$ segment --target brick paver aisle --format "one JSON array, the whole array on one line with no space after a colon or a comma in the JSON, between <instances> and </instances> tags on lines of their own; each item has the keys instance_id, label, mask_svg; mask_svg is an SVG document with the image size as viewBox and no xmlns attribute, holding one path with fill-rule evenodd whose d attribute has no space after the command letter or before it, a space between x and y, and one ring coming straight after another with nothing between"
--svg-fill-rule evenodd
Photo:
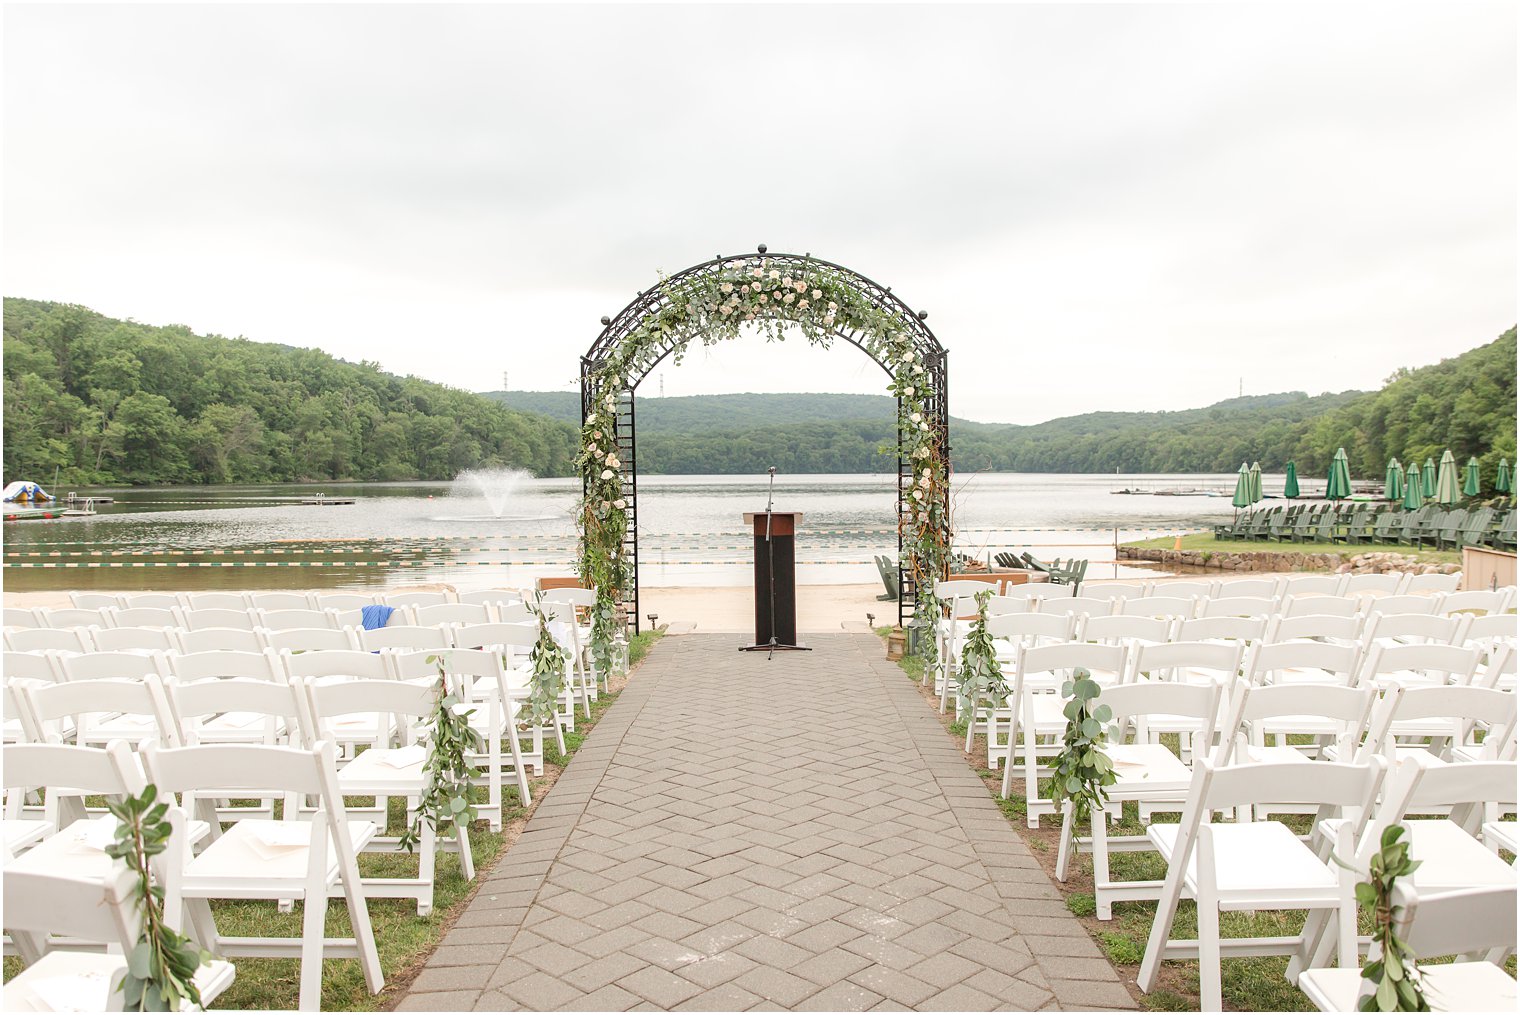
<instances>
[{"instance_id":1,"label":"brick paver aisle","mask_svg":"<svg viewBox=\"0 0 1520 1015\"><path fill-rule=\"evenodd\" d=\"M599 725L400 1004L401 1009L632 1009L961 1010L1132 1007L1129 995L916 691L870 634L814 637L811 653L739 654L740 635L666 638Z\"/></svg>"}]
</instances>

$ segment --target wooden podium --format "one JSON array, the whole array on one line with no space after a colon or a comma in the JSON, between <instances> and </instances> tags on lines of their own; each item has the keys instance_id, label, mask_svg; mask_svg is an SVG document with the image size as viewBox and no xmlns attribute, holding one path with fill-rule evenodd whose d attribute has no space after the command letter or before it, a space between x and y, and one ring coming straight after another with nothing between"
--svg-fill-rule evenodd
<instances>
[{"instance_id":1,"label":"wooden podium","mask_svg":"<svg viewBox=\"0 0 1520 1015\"><path fill-rule=\"evenodd\" d=\"M807 650L797 643L796 628L795 561L795 531L803 516L800 512L768 512L744 513L744 522L752 527L754 539L755 640L753 645L742 647L739 651Z\"/></svg>"}]
</instances>

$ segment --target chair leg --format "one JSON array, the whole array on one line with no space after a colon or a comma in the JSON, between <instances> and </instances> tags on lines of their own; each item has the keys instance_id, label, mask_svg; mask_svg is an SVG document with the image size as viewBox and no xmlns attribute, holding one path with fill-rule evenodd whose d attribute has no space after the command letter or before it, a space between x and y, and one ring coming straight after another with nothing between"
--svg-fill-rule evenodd
<instances>
[{"instance_id":1,"label":"chair leg","mask_svg":"<svg viewBox=\"0 0 1520 1015\"><path fill-rule=\"evenodd\" d=\"M1197 911L1200 990L1200 1012L1222 1012L1222 975L1218 901L1214 878L1214 852L1210 829L1200 828L1197 846Z\"/></svg>"},{"instance_id":2,"label":"chair leg","mask_svg":"<svg viewBox=\"0 0 1520 1015\"><path fill-rule=\"evenodd\" d=\"M422 884L417 903L417 916L426 917L432 912L433 888L436 878L436 863L437 851L440 845L437 840L437 834L430 821L423 819L421 836L418 846L419 868L419 880Z\"/></svg>"},{"instance_id":3,"label":"chair leg","mask_svg":"<svg viewBox=\"0 0 1520 1015\"><path fill-rule=\"evenodd\" d=\"M1110 883L1110 877L1107 832L1107 825L1109 818L1107 807L1094 809L1090 819L1092 844L1094 892L1097 918L1101 921L1112 921L1112 900L1104 887Z\"/></svg>"},{"instance_id":4,"label":"chair leg","mask_svg":"<svg viewBox=\"0 0 1520 1015\"><path fill-rule=\"evenodd\" d=\"M303 1011L320 1011L327 894L325 873L328 836L319 834L313 836L303 902L301 957L299 979L299 1009ZM321 822L325 816L317 815L312 820Z\"/></svg>"},{"instance_id":5,"label":"chair leg","mask_svg":"<svg viewBox=\"0 0 1520 1015\"><path fill-rule=\"evenodd\" d=\"M1017 734L1019 711L1017 701L1011 707L1007 738L1007 747L1004 762L1000 794L1001 798L1006 799L1010 796L1014 765L1015 742Z\"/></svg>"},{"instance_id":6,"label":"chair leg","mask_svg":"<svg viewBox=\"0 0 1520 1015\"><path fill-rule=\"evenodd\" d=\"M467 881L472 881L475 876L475 872L469 837L469 829L467 824L456 822L454 826L455 835L460 855L461 872Z\"/></svg>"},{"instance_id":7,"label":"chair leg","mask_svg":"<svg viewBox=\"0 0 1520 1015\"><path fill-rule=\"evenodd\" d=\"M1057 880L1064 883L1067 879L1067 867L1075 848L1075 825L1074 804L1069 800L1064 803L1062 811L1062 823L1055 874Z\"/></svg>"},{"instance_id":8,"label":"chair leg","mask_svg":"<svg viewBox=\"0 0 1520 1015\"><path fill-rule=\"evenodd\" d=\"M1024 756L1024 774L1027 827L1034 829L1039 827L1039 817L1036 812L1034 804L1038 797L1038 788L1036 748L1036 737L1032 722L1026 722L1022 732Z\"/></svg>"},{"instance_id":9,"label":"chair leg","mask_svg":"<svg viewBox=\"0 0 1520 1015\"><path fill-rule=\"evenodd\" d=\"M526 771L523 760L519 733L515 721L509 717L507 724L509 745L522 806L526 807L531 806L532 800ZM499 812L495 815L497 824L492 827L492 831L499 831L502 817Z\"/></svg>"}]
</instances>

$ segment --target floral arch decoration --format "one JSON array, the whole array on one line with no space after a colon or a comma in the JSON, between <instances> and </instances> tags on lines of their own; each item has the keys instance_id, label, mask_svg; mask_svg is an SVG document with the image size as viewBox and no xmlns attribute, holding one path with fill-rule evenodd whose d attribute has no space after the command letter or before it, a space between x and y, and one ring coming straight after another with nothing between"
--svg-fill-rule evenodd
<instances>
[{"instance_id":1,"label":"floral arch decoration","mask_svg":"<svg viewBox=\"0 0 1520 1015\"><path fill-rule=\"evenodd\" d=\"M747 325L771 341L781 341L793 327L811 344L827 348L840 338L862 350L888 373L888 391L897 398L898 454L899 624L931 615L934 583L944 576L950 542L947 353L925 323L928 313L913 311L890 290L844 267L807 255L771 254L762 243L755 254L715 258L669 276L639 294L613 318L602 317L603 330L581 361L582 424L577 462L582 478L580 577L600 593L593 611L592 649L599 667L609 660L620 607L636 631L639 624L635 392L639 383L668 355L680 360L694 340L706 346L737 337Z\"/></svg>"}]
</instances>

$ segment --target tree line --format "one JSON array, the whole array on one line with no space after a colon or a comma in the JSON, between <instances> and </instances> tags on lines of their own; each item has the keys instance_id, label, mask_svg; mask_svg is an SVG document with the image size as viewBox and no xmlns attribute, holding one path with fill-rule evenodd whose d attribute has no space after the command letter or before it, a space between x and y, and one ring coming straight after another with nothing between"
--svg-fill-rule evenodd
<instances>
[{"instance_id":1,"label":"tree line","mask_svg":"<svg viewBox=\"0 0 1520 1015\"><path fill-rule=\"evenodd\" d=\"M450 479L462 469L497 465L525 468L539 475L569 475L575 450L575 429L564 423L516 412L471 393L415 378L386 374L374 363L349 363L315 350L195 334L183 326L158 327L110 319L80 306L8 298L4 300L4 449L7 477L50 483L56 473L64 484L245 483L292 481Z\"/></svg>"}]
</instances>

